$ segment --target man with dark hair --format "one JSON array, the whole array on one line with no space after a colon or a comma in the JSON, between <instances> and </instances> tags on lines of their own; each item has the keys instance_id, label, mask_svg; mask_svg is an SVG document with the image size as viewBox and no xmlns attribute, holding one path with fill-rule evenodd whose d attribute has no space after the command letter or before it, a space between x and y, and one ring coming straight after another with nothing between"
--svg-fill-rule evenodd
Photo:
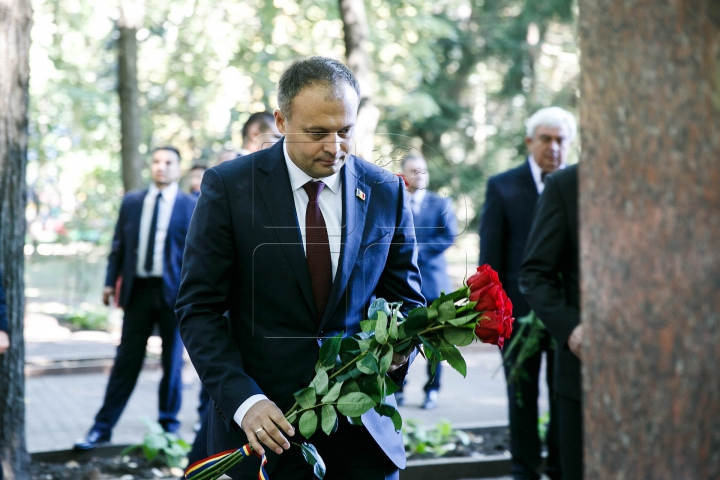
<instances>
[{"instance_id":1,"label":"man with dark hair","mask_svg":"<svg viewBox=\"0 0 720 480\"><path fill-rule=\"evenodd\" d=\"M176 310L183 340L202 381L214 401L209 420L209 454L250 444L256 452L268 454L267 470L273 480L313 479L312 468L286 437L296 433L282 414L296 402L292 394L312 382L321 343L338 334L349 336L359 332L369 304L376 297L402 302L405 311L423 305L412 219L403 182L386 171L350 154L359 103L357 82L347 67L329 58L315 57L294 63L281 77L275 121L285 140L247 157L245 161L227 162L208 170L203 180L202 193L188 233L182 279ZM391 420L371 410L362 416L362 425L352 425L341 415L337 431L329 437L320 431L310 438L327 464L327 479L397 479L406 462L401 432L395 430ZM234 480L257 478L259 458L245 459L229 473ZM403 381L411 355L394 354L391 376L396 383ZM393 396L386 397L387 404L396 405Z\"/></svg>"},{"instance_id":2,"label":"man with dark hair","mask_svg":"<svg viewBox=\"0 0 720 480\"><path fill-rule=\"evenodd\" d=\"M112 432L133 390L142 367L148 338L157 322L162 340L162 359L163 375L159 388L159 422L167 432L176 432L180 426L177 416L181 404L183 349L173 309L178 290L186 234L196 201L194 197L180 192L177 183L180 176L180 155L174 147L161 147L152 151L151 176L153 181L147 190L128 192L123 199L109 257L105 287L103 291L103 303L109 306L111 297L115 297L124 311L121 339L107 387L103 404L96 416L94 424L85 438L75 444L75 450L88 450L110 440ZM120 291L116 292L116 283L122 278Z\"/></svg>"},{"instance_id":3,"label":"man with dark hair","mask_svg":"<svg viewBox=\"0 0 720 480\"><path fill-rule=\"evenodd\" d=\"M450 200L428 190L429 178L426 159L418 153L411 153L403 159L401 166L402 172L406 179L418 248L418 263L422 279L422 293L428 304L438 298L443 291L447 293L451 291L450 279L447 273L447 264L443 254L454 242L457 232L457 224ZM423 409L432 409L437 406L439 391L441 385L442 363L438 363L435 373L431 371L430 363L427 367L428 379L424 387L425 397ZM399 405L403 405L404 399L403 387L395 395Z\"/></svg>"},{"instance_id":4,"label":"man with dark hair","mask_svg":"<svg viewBox=\"0 0 720 480\"><path fill-rule=\"evenodd\" d=\"M192 166L189 172L190 192L193 196L198 197L200 193L200 187L204 173L207 169L207 165L196 164Z\"/></svg>"},{"instance_id":5,"label":"man with dark hair","mask_svg":"<svg viewBox=\"0 0 720 480\"><path fill-rule=\"evenodd\" d=\"M569 147L575 136L577 128L573 114L556 106L538 110L527 120L525 139L529 155L520 166L489 178L480 225L480 264L488 264L496 271L512 303L515 316L519 319L530 314L530 307L519 290L518 277L523 253L529 234L535 203L545 187L544 180L547 175L564 167ZM561 478L559 462L557 420L553 382L553 364L554 356L551 337L542 327L537 340L538 347L520 366L524 374L512 376L522 344L529 339L527 327L524 334L516 335L521 330L516 328L503 360L506 374L512 461L513 480L535 480L540 478L542 463L542 445L538 432L538 403L540 375L543 352L546 356L550 411L550 419L546 440L548 451L545 473L553 480Z\"/></svg>"}]
</instances>

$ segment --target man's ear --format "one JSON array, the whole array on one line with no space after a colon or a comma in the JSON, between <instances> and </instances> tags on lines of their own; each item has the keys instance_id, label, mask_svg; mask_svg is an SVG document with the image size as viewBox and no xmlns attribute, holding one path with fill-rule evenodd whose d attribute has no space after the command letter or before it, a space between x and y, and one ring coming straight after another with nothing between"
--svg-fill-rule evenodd
<instances>
[{"instance_id":1,"label":"man's ear","mask_svg":"<svg viewBox=\"0 0 720 480\"><path fill-rule=\"evenodd\" d=\"M283 135L285 135L287 120L283 114L279 109L274 110L274 115L276 126L279 132Z\"/></svg>"}]
</instances>

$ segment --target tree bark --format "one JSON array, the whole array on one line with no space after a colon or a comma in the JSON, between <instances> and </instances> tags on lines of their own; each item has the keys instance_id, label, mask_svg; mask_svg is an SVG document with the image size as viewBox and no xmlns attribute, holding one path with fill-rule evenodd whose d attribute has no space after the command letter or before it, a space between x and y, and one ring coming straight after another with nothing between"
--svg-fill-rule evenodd
<instances>
[{"instance_id":1,"label":"tree bark","mask_svg":"<svg viewBox=\"0 0 720 480\"><path fill-rule=\"evenodd\" d=\"M140 108L138 102L139 94L137 76L137 43L136 36L137 30L141 27L144 14L144 4L142 0L121 0L120 11L118 49L118 92L120 100L122 173L125 192L142 188L144 183L141 173L144 166L139 151L141 136L141 129Z\"/></svg>"},{"instance_id":2,"label":"tree bark","mask_svg":"<svg viewBox=\"0 0 720 480\"><path fill-rule=\"evenodd\" d=\"M0 3L0 266L3 272L2 280L6 293L10 347L0 358L0 451L6 480L24 480L29 478L29 457L26 449L25 432L23 316L24 308L24 283L23 279L26 189L25 172L27 154L29 55L32 9L30 0L10 0Z\"/></svg>"},{"instance_id":3,"label":"tree bark","mask_svg":"<svg viewBox=\"0 0 720 480\"><path fill-rule=\"evenodd\" d=\"M580 107L583 149L580 170L582 320L585 330L584 371L585 479L720 479L720 333L720 187L720 3L716 0L679 1L651 0L580 0L580 23L582 91Z\"/></svg>"},{"instance_id":4,"label":"tree bark","mask_svg":"<svg viewBox=\"0 0 720 480\"><path fill-rule=\"evenodd\" d=\"M368 34L368 28L364 0L339 0L340 13L344 26L344 40L348 65L355 75L360 85L361 92L360 105L355 133L355 155L373 162L374 137L381 111L372 103L372 92L370 75L371 69L371 58L365 45Z\"/></svg>"}]
</instances>

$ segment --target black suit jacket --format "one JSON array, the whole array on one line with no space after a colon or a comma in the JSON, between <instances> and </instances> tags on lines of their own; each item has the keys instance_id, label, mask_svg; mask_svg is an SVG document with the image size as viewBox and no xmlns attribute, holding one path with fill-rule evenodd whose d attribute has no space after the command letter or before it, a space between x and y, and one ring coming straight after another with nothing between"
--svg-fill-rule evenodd
<instances>
[{"instance_id":1,"label":"black suit jacket","mask_svg":"<svg viewBox=\"0 0 720 480\"><path fill-rule=\"evenodd\" d=\"M567 339L579 322L579 272L577 164L548 176L545 181L545 189L538 202L520 272L520 289L532 308L543 322L557 343L555 369L555 387L558 394L580 401L581 394L580 361L569 349Z\"/></svg>"},{"instance_id":2,"label":"black suit jacket","mask_svg":"<svg viewBox=\"0 0 720 480\"><path fill-rule=\"evenodd\" d=\"M498 272L499 278L513 305L513 311L516 319L529 314L530 308L519 289L518 282L520 268L526 243L532 222L534 208L538 198L537 189L527 159L523 164L518 167L489 178L480 225L480 265L488 264Z\"/></svg>"},{"instance_id":3,"label":"black suit jacket","mask_svg":"<svg viewBox=\"0 0 720 480\"><path fill-rule=\"evenodd\" d=\"M377 166L351 156L341 170L343 204L341 254L332 290L322 319L317 317L309 274L281 141L271 148L210 168L204 175L198 204L188 233L180 291L176 307L182 337L194 366L216 405L210 415L210 454L244 445L248 440L232 418L240 405L252 395L263 393L285 413L294 403L293 393L309 385L315 374L314 368L322 341L337 334L351 335L360 331L359 322L367 317L367 307L377 297L402 302L405 309L423 306L413 224L409 204L402 180ZM371 410L362 416L363 424L392 461L402 468L406 463L401 433L395 431L391 420ZM277 460L275 453L269 452L269 470ZM238 467L244 471L251 468L252 462L244 462ZM394 396L388 396L387 402L394 405Z\"/></svg>"},{"instance_id":4,"label":"black suit jacket","mask_svg":"<svg viewBox=\"0 0 720 480\"><path fill-rule=\"evenodd\" d=\"M123 277L118 304L123 308L127 306L136 274L140 224L144 199L147 194L148 190L140 190L127 193L123 199L112 243L112 247L108 262L105 286L114 287L119 275ZM165 243L163 263L164 267L163 276L163 298L169 308L174 308L179 287L185 239L196 202L195 197L178 191L172 212Z\"/></svg>"}]
</instances>

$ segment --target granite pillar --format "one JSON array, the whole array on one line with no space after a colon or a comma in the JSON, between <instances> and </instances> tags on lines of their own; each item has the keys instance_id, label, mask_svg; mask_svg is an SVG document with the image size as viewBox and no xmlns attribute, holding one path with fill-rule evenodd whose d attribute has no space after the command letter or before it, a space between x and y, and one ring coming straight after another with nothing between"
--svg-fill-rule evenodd
<instances>
[{"instance_id":1,"label":"granite pillar","mask_svg":"<svg viewBox=\"0 0 720 480\"><path fill-rule=\"evenodd\" d=\"M585 419L585 479L720 479L720 0L579 0L582 74L580 113L582 149L580 172L580 214L582 321L585 327L583 377Z\"/></svg>"}]
</instances>

